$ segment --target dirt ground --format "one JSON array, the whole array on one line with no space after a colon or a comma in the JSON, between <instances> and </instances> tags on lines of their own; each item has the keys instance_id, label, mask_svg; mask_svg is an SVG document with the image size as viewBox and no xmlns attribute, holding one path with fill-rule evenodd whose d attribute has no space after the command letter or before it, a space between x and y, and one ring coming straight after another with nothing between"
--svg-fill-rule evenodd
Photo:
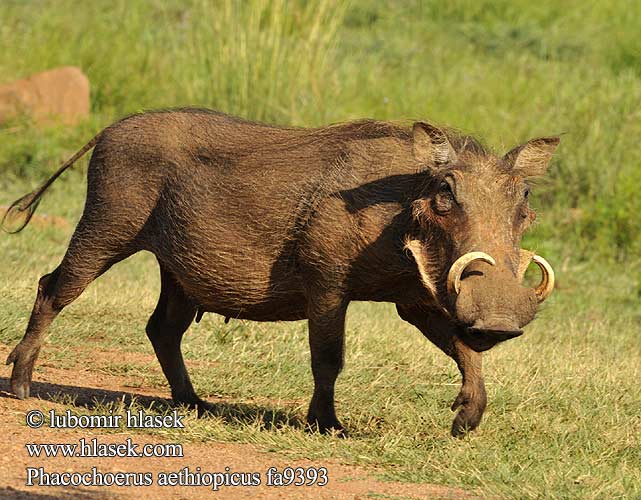
<instances>
[{"instance_id":1,"label":"dirt ground","mask_svg":"<svg viewBox=\"0 0 641 500\"><path fill-rule=\"evenodd\" d=\"M76 397L76 404L96 399L117 402L135 391L137 399L163 399L166 395L157 391L127 387L120 377L82 369L80 364L72 369L58 369L47 362L38 367L32 387L33 397L25 401L16 400L9 392L9 366L0 371L0 398L2 449L0 456L0 498L49 500L54 499L76 500L133 498L144 499L199 499L206 498L229 499L243 498L276 499L357 499L380 498L402 499L435 498L443 499L476 498L468 492L437 485L382 482L371 477L374 471L330 461L321 463L304 460L291 460L278 454L262 452L251 445L213 442L183 444L184 458L131 458L29 457L25 443L77 443L79 439L99 438L101 443L122 443L129 437L140 446L146 443L163 443L162 439L155 435L119 433L106 433L99 430L52 429L45 426L38 429L31 429L25 425L25 414L31 410L63 412L68 408L52 401L54 395L61 392ZM26 467L42 467L48 472L88 472L95 466L101 473L116 472L151 472L155 478L151 486L72 487L26 486ZM227 466L233 472L260 472L262 481L260 487L222 486L213 492L210 486L159 486L156 479L159 472L178 472L186 466L193 472L198 467L207 472L224 472ZM265 484L266 472L271 466L282 470L286 467L326 467L329 481L325 486L269 486ZM10 351L9 346L0 346L0 360L4 360Z\"/></svg>"}]
</instances>

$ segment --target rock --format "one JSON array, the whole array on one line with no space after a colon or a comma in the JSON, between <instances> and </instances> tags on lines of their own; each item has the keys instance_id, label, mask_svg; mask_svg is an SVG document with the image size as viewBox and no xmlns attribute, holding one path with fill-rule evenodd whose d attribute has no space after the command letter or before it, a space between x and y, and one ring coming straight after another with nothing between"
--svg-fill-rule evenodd
<instances>
[{"instance_id":1,"label":"rock","mask_svg":"<svg viewBox=\"0 0 641 500\"><path fill-rule=\"evenodd\" d=\"M89 80L79 68L70 66L58 68L35 74L25 79L19 80L0 86L0 124L23 114L28 114L37 124L50 124L60 120L63 124L74 125L89 115Z\"/></svg>"}]
</instances>

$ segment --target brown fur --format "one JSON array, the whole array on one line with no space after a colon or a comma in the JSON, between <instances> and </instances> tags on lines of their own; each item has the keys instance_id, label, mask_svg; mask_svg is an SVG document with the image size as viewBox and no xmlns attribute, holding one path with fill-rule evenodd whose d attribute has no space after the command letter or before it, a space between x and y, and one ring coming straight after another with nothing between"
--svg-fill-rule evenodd
<instances>
[{"instance_id":1,"label":"brown fur","mask_svg":"<svg viewBox=\"0 0 641 500\"><path fill-rule=\"evenodd\" d=\"M9 356L8 363L13 363L12 388L19 397L27 397L33 369L45 331L57 314L110 266L143 249L154 253L160 265L162 286L159 303L146 329L177 402L203 405L194 392L180 354L180 339L199 310L258 321L308 319L315 387L307 422L323 431L342 428L334 413L334 383L343 363L343 340L346 306L353 300L396 302L402 317L416 326L459 364L465 380L456 405L463 405L452 430L457 435L478 425L485 405L479 352L511 336L532 319L537 306L532 291L521 286L517 278L519 243L530 217L524 194L530 148L524 145L525 156L495 157L473 138L418 122L414 127L367 120L314 129L274 127L242 120L211 111L191 109L145 113L128 117L102 131L81 153L95 145L88 172L87 198L84 212L60 266L40 281L38 295L25 337ZM470 266L457 299L447 296L444 278L455 259L471 250L485 250L497 259L496 269L483 264ZM44 187L14 203L8 217L23 216L25 224L47 186L80 155L65 164ZM537 152L534 170L540 174L541 156ZM518 161L518 174L510 168Z\"/></svg>"}]
</instances>

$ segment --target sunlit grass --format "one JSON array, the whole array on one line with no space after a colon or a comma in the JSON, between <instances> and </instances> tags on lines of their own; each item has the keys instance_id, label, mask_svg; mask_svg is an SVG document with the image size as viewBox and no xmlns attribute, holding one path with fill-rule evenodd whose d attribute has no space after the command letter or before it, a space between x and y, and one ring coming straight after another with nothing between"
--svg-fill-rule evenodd
<instances>
[{"instance_id":1,"label":"sunlit grass","mask_svg":"<svg viewBox=\"0 0 641 500\"><path fill-rule=\"evenodd\" d=\"M207 314L201 323L192 325L182 345L197 392L218 405L217 416L199 420L192 414L186 431L168 431L167 438L198 441L211 440L254 443L267 450L318 460L336 458L344 462L380 467L380 474L389 479L440 483L475 488L484 493L510 497L565 497L582 498L627 497L641 488L641 442L637 429L641 422L640 351L638 340L641 311L634 307L635 281L622 270L570 261L559 274L561 286L523 337L499 346L484 356L489 405L481 428L470 437L459 441L448 436L452 414L448 408L458 390L460 377L454 363L397 316L392 305L353 303L348 313L346 367L337 384L337 407L340 416L351 432L351 439L343 440L306 434L301 425L312 388L305 322L261 324L238 320L225 324L222 317ZM135 395L137 388L155 389L170 397L164 379L145 335L144 326L155 305L159 285L155 260L144 253L119 264L89 287L83 297L66 309L53 325L40 363L75 370L79 361L84 369L119 378ZM1 276L0 342L11 346L21 338L33 300L37 278L58 264L71 230L28 228L20 236L0 238L0 254L7 265ZM43 208L78 215L83 188L54 191ZM130 354L101 360L100 352L119 352ZM132 353L145 353L145 361L136 360ZM92 361L78 359L88 354Z\"/></svg>"},{"instance_id":2,"label":"sunlit grass","mask_svg":"<svg viewBox=\"0 0 641 500\"><path fill-rule=\"evenodd\" d=\"M334 457L346 462L377 466L385 477L410 481L447 483L505 497L572 498L633 498L641 491L640 392L641 265L641 147L640 2L488 0L377 2L254 0L244 2L191 0L94 2L6 0L0 3L0 79L9 80L63 64L79 65L92 81L92 118L78 127L40 130L21 120L0 129L0 205L6 205L38 183L99 130L124 115L144 109L198 104L261 121L310 126L368 116L381 119L429 119L474 133L501 152L535 135L565 134L547 180L534 187L533 202L539 209L539 221L524 243L549 259L557 270L558 288L524 336L490 351L483 362L490 403L480 430L465 440L452 440L447 432L453 415L448 408L458 390L460 377L454 363L398 318L390 304L352 304L348 316L346 367L337 384L337 410L353 437L341 440L306 434L294 421L304 416L312 387L305 322L262 324L206 316L185 335L184 351L197 392L220 405L221 416L198 420L192 415L178 439L250 442L269 450L319 460ZM143 329L160 292L154 257L142 254L117 266L94 284L53 323L42 358L52 366L74 369L84 348L154 356ZM19 236L0 235L0 342L11 346L21 338L30 312L38 278L58 265L83 206L85 159L52 187L39 210L68 219L68 228L30 226ZM131 358L94 360L86 368L124 380L129 386L166 389L159 366ZM270 417L282 423L268 430Z\"/></svg>"}]
</instances>

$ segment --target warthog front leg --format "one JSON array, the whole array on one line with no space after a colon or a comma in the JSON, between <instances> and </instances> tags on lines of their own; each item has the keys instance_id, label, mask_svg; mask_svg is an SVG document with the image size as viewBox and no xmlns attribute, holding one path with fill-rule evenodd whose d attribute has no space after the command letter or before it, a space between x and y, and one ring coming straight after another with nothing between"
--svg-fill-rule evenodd
<instances>
[{"instance_id":1,"label":"warthog front leg","mask_svg":"<svg viewBox=\"0 0 641 500\"><path fill-rule=\"evenodd\" d=\"M482 355L469 347L459 338L459 328L447 318L439 312L417 306L396 305L401 318L417 327L427 338L442 350L456 362L462 375L462 386L451 408L454 412L460 408L452 424L451 433L454 437L459 437L478 427L486 407L487 397L482 372Z\"/></svg>"},{"instance_id":2,"label":"warthog front leg","mask_svg":"<svg viewBox=\"0 0 641 500\"><path fill-rule=\"evenodd\" d=\"M459 339L455 338L451 356L456 362L462 375L462 386L459 393L451 407L452 411L460 409L453 422L451 432L453 436L459 437L474 429L479 425L486 407L487 399L484 381L482 374L482 354L471 349Z\"/></svg>"},{"instance_id":3,"label":"warthog front leg","mask_svg":"<svg viewBox=\"0 0 641 500\"><path fill-rule=\"evenodd\" d=\"M207 405L197 397L186 369L181 349L182 337L195 317L197 308L195 303L187 297L173 275L161 265L161 290L159 300L155 310L148 322L146 329L147 336L151 342L162 369L169 383L174 402L192 407L201 406L205 409Z\"/></svg>"},{"instance_id":4,"label":"warthog front leg","mask_svg":"<svg viewBox=\"0 0 641 500\"><path fill-rule=\"evenodd\" d=\"M314 384L314 391L307 415L307 421L311 428L323 433L338 432L342 435L346 435L345 429L336 417L334 399L334 390L337 377L343 366L344 348L344 329L346 305L340 297L320 297L314 299L308 308L309 324L309 336Z\"/></svg>"}]
</instances>

